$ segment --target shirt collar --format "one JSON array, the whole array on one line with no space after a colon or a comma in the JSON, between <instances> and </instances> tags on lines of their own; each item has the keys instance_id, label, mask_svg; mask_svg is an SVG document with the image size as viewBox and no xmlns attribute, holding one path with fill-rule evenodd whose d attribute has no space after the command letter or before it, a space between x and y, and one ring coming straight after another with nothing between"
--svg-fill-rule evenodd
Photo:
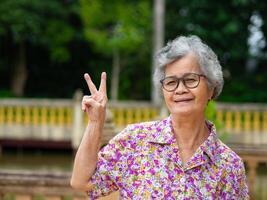
<instances>
[{"instance_id":1,"label":"shirt collar","mask_svg":"<svg viewBox=\"0 0 267 200\"><path fill-rule=\"evenodd\" d=\"M214 162L216 157L216 154L218 139L217 137L215 125L211 122L210 121L206 121L206 124L208 128L210 133L207 139L200 145L200 149L205 153L207 154L210 159Z\"/></svg>"},{"instance_id":2,"label":"shirt collar","mask_svg":"<svg viewBox=\"0 0 267 200\"><path fill-rule=\"evenodd\" d=\"M155 126L152 131L152 134L149 136L148 141L152 143L165 144L171 144L175 142L176 141L175 137L173 133L173 129L171 123L171 115L155 124ZM206 120L206 124L208 128L210 133L207 139L199 147L202 151L204 153L213 161L215 161L216 152L217 146L217 142L218 138L217 137L215 125L211 122Z\"/></svg>"}]
</instances>

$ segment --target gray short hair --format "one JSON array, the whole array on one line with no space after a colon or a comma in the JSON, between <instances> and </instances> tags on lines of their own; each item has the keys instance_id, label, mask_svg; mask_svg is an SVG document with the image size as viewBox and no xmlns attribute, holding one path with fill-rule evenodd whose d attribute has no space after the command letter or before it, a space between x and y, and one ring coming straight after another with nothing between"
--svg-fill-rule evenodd
<instances>
[{"instance_id":1,"label":"gray short hair","mask_svg":"<svg viewBox=\"0 0 267 200\"><path fill-rule=\"evenodd\" d=\"M220 64L216 55L210 47L203 43L199 37L192 35L194 36L180 36L176 38L172 41L167 43L167 45L160 50L155 57L156 61L156 66L155 71L153 76L153 80L156 87L161 87L160 81L165 75L165 66L171 63L176 60L185 56L190 53L194 53L198 60L201 72L207 77L208 81L208 85L210 89L214 89L214 93L212 98L217 98L221 92L224 84L222 69Z\"/></svg>"}]
</instances>

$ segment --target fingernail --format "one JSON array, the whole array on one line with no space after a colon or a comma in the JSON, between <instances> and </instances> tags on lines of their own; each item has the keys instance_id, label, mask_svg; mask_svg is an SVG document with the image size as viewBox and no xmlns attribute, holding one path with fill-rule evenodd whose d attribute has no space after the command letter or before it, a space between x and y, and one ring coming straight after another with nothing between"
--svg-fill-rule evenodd
<instances>
[{"instance_id":1,"label":"fingernail","mask_svg":"<svg viewBox=\"0 0 267 200\"><path fill-rule=\"evenodd\" d=\"M106 78L106 72L102 72L102 78Z\"/></svg>"},{"instance_id":2,"label":"fingernail","mask_svg":"<svg viewBox=\"0 0 267 200\"><path fill-rule=\"evenodd\" d=\"M84 76L84 78L87 78L85 79L89 78L89 74L87 73L85 73Z\"/></svg>"}]
</instances>

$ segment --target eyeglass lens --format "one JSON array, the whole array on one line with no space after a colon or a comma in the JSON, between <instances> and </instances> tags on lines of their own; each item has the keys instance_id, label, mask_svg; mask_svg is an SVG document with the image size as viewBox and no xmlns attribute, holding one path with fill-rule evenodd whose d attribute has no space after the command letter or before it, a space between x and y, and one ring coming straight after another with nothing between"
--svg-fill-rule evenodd
<instances>
[{"instance_id":1,"label":"eyeglass lens","mask_svg":"<svg viewBox=\"0 0 267 200\"><path fill-rule=\"evenodd\" d=\"M181 81L182 81L185 87L190 88L194 88L198 86L200 80L200 76L199 74L189 73L190 74L185 74L183 77L179 78L172 76L164 78L161 82L163 86L163 88L167 90L168 91L172 91L176 89L179 86L180 82Z\"/></svg>"}]
</instances>

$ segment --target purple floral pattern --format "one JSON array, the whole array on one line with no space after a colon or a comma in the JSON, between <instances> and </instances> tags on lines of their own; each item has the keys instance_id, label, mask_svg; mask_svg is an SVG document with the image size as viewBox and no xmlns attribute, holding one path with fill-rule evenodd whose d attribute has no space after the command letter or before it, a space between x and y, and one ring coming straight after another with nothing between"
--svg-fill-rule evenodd
<instances>
[{"instance_id":1,"label":"purple floral pattern","mask_svg":"<svg viewBox=\"0 0 267 200\"><path fill-rule=\"evenodd\" d=\"M218 139L216 135L216 131L214 126L211 122L207 122L210 131L210 135L203 144L201 144L192 157L187 163L183 165L179 153L179 149L174 135L172 130L171 116L163 120L130 125L119 134L112 139L109 144L102 149L98 155L98 161L96 170L90 181L93 183L93 188L88 193L90 199L96 199L101 196L107 195L114 191L119 190L120 194L120 199L134 199L138 200L149 199L165 199L169 200L176 199L186 200L193 199L249 199L246 181L244 165L240 157Z\"/></svg>"}]
</instances>

